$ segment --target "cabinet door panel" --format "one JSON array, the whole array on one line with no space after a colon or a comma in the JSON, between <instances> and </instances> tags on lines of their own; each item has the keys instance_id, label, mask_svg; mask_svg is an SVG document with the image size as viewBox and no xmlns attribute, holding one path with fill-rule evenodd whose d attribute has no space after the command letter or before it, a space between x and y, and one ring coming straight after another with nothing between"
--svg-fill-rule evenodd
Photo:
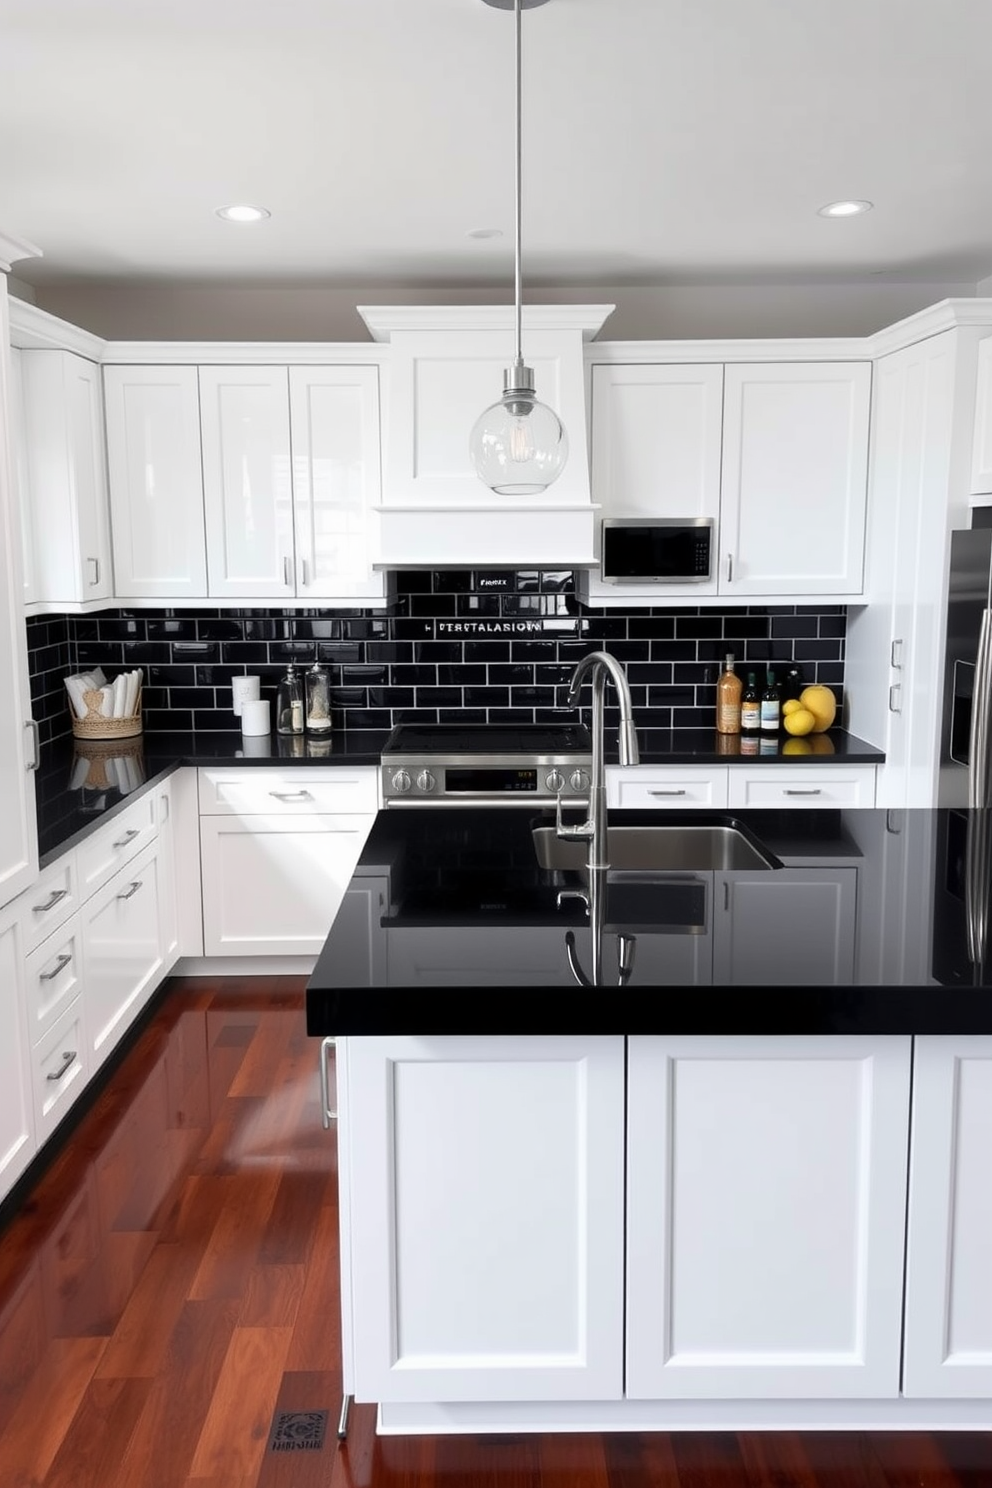
<instances>
[{"instance_id":1,"label":"cabinet door panel","mask_svg":"<svg viewBox=\"0 0 992 1488\"><path fill-rule=\"evenodd\" d=\"M153 844L118 873L85 904L81 913L85 974L85 1018L94 1069L118 1041L156 985L162 962L161 948L157 844Z\"/></svg>"},{"instance_id":2,"label":"cabinet door panel","mask_svg":"<svg viewBox=\"0 0 992 1488\"><path fill-rule=\"evenodd\" d=\"M290 368L290 387L297 572L297 587L300 597L346 599L382 599L385 594L385 574L373 572L377 515L372 509L380 500L378 368L373 367Z\"/></svg>"},{"instance_id":3,"label":"cabinet door panel","mask_svg":"<svg viewBox=\"0 0 992 1488\"><path fill-rule=\"evenodd\" d=\"M116 593L118 597L162 596L174 599L207 595L198 384L196 367L109 367L103 368Z\"/></svg>"},{"instance_id":4,"label":"cabinet door panel","mask_svg":"<svg viewBox=\"0 0 992 1488\"><path fill-rule=\"evenodd\" d=\"M910 1056L909 1037L638 1037L628 1040L627 1394L633 1398L894 1398L899 1392L900 1322Z\"/></svg>"},{"instance_id":5,"label":"cabinet door panel","mask_svg":"<svg viewBox=\"0 0 992 1488\"><path fill-rule=\"evenodd\" d=\"M862 592L867 476L868 423L871 368L869 363L771 364L727 366L725 378L721 520L721 592L747 594L842 594Z\"/></svg>"},{"instance_id":6,"label":"cabinet door panel","mask_svg":"<svg viewBox=\"0 0 992 1488\"><path fill-rule=\"evenodd\" d=\"M201 367L199 371L208 580L210 596L280 597L295 596L288 385L287 368Z\"/></svg>"},{"instance_id":7,"label":"cabinet door panel","mask_svg":"<svg viewBox=\"0 0 992 1488\"><path fill-rule=\"evenodd\" d=\"M921 1036L915 1042L903 1388L907 1397L992 1399L992 1292L989 1285L989 1258L992 1253L992 1189L989 1182L989 1154L992 1143L992 1038Z\"/></svg>"},{"instance_id":8,"label":"cabinet door panel","mask_svg":"<svg viewBox=\"0 0 992 1488\"><path fill-rule=\"evenodd\" d=\"M401 1038L338 1040L338 1093L350 1184L350 1232L343 1239L356 1316L364 1320L354 1337L357 1398L380 1401L618 1399L622 1394L623 1038L562 1037Z\"/></svg>"},{"instance_id":9,"label":"cabinet door panel","mask_svg":"<svg viewBox=\"0 0 992 1488\"><path fill-rule=\"evenodd\" d=\"M10 1189L35 1152L35 1137L31 1106L30 1071L24 1011L24 992L22 978L20 926L11 912L0 916L0 1092L0 1198Z\"/></svg>"}]
</instances>

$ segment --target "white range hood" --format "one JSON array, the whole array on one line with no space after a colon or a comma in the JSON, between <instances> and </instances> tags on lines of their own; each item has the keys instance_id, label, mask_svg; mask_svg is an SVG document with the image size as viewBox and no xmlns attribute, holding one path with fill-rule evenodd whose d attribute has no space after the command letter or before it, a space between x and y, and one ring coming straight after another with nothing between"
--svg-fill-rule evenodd
<instances>
[{"instance_id":1,"label":"white range hood","mask_svg":"<svg viewBox=\"0 0 992 1488\"><path fill-rule=\"evenodd\" d=\"M610 305L527 306L523 307L523 358L535 371L537 396L557 411L567 431L570 454L562 476L538 498L500 498L480 482L469 455L469 434L480 413L502 395L503 371L512 362L515 349L513 306L357 307L375 341L389 343L388 369L383 392L383 472L377 568L457 566L593 567L595 514L590 492L583 343L593 339L614 307Z\"/></svg>"}]
</instances>

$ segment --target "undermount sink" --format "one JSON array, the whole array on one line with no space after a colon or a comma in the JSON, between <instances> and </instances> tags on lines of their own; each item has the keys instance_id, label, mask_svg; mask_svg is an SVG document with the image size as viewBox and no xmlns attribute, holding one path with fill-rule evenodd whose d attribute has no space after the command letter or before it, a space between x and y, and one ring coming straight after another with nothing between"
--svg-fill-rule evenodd
<instances>
[{"instance_id":1,"label":"undermount sink","mask_svg":"<svg viewBox=\"0 0 992 1488\"><path fill-rule=\"evenodd\" d=\"M774 869L780 866L777 860L739 827L732 824L661 824L607 827L607 852L611 873L689 872ZM558 839L553 824L533 827L532 834L539 867L550 870L585 872L588 851L585 842Z\"/></svg>"}]
</instances>

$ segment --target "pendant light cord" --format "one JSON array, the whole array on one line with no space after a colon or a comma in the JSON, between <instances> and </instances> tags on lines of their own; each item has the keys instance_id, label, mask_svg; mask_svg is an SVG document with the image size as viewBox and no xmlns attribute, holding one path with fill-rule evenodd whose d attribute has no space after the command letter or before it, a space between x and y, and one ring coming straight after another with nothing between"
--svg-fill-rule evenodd
<instances>
[{"instance_id":1,"label":"pendant light cord","mask_svg":"<svg viewBox=\"0 0 992 1488\"><path fill-rule=\"evenodd\" d=\"M516 138L515 171L515 302L516 366L522 365L522 342L521 327L522 323L521 242L522 150L521 97L522 91L521 46L521 0L515 0L515 78L516 112L515 128Z\"/></svg>"}]
</instances>

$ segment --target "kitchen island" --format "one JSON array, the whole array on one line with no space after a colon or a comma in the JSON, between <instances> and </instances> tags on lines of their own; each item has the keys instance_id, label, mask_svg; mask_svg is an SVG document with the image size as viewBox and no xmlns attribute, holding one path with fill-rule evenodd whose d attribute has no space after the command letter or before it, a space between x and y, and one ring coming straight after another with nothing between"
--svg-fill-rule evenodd
<instances>
[{"instance_id":1,"label":"kitchen island","mask_svg":"<svg viewBox=\"0 0 992 1488\"><path fill-rule=\"evenodd\" d=\"M345 1391L379 1404L382 1432L628 1429L984 1428L992 1418L992 1216L986 1158L992 1133L992 976L969 958L968 925L987 852L987 819L962 812L741 812L737 822L775 866L611 875L604 903L603 985L579 986L565 948L590 965L581 871L541 868L526 808L381 812L308 988L308 1029L316 1037L336 1036ZM640 814L611 813L610 826L647 824ZM691 814L666 813L665 824L692 824Z\"/></svg>"}]
</instances>

